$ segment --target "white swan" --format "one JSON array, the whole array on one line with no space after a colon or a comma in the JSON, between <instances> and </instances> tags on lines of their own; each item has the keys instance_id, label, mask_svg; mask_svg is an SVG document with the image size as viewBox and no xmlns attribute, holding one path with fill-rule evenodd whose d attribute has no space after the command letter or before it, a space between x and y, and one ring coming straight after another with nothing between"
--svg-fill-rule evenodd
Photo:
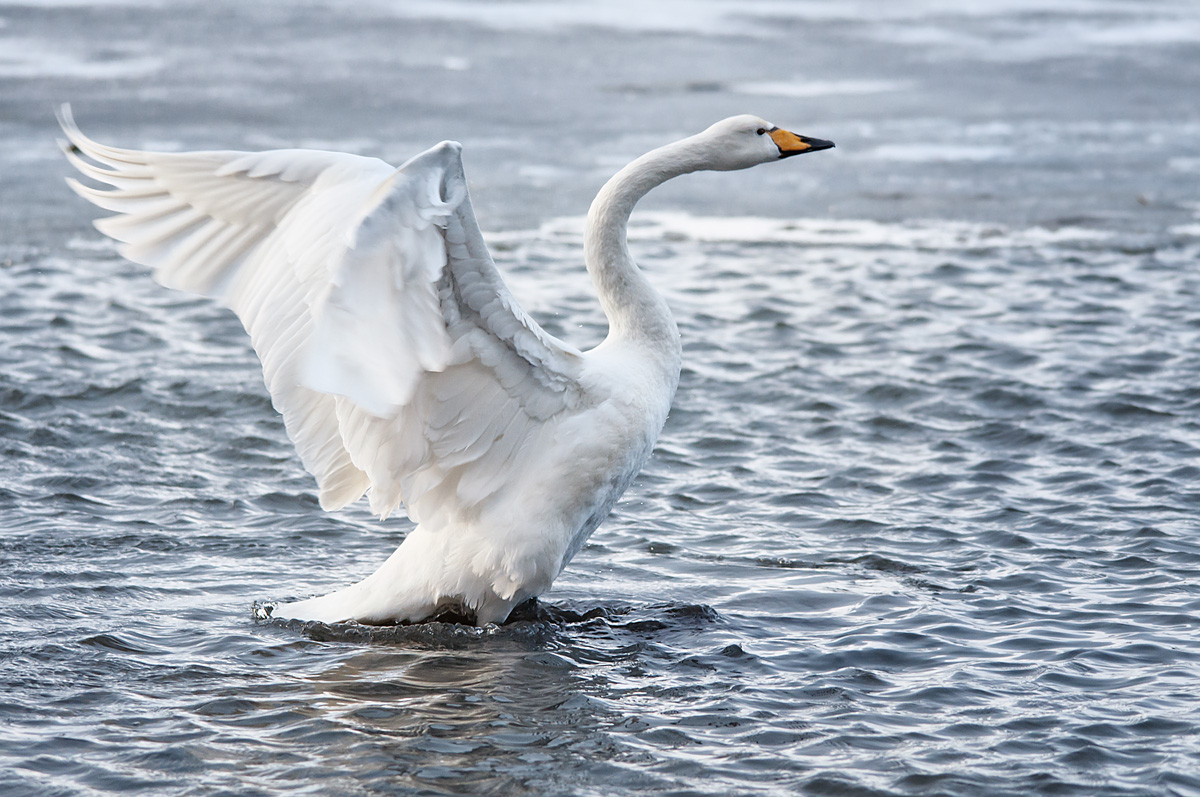
<instances>
[{"instance_id":1,"label":"white swan","mask_svg":"<svg viewBox=\"0 0 1200 797\"><path fill-rule=\"evenodd\" d=\"M113 188L104 191L67 180L77 194L118 215L95 222L99 230L120 242L123 256L150 267L161 284L214 297L239 315L263 364L266 385L306 468L316 477L322 508L338 509L368 493L372 510L383 517L402 505L417 525L375 574L335 593L274 607L274 617L378 624L422 620L449 606L471 613L479 624L504 621L516 604L546 591L642 468L665 421L680 375L679 333L665 302L635 265L626 244L626 223L637 200L669 178L699 170L735 170L833 146L831 142L794 135L752 115L735 116L632 161L604 186L589 209L584 258L611 328L604 342L586 353L549 335L515 303L487 251L469 200L458 144L445 141L395 168L377 159L317 151L153 153L106 147L83 136L64 105L59 121L71 143L66 156L85 175Z\"/></svg>"}]
</instances>

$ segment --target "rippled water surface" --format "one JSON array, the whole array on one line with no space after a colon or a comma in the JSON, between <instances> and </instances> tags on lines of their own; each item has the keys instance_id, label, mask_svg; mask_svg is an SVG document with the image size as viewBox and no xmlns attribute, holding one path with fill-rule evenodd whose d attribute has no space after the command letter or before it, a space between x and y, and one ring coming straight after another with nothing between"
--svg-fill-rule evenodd
<instances>
[{"instance_id":1,"label":"rippled water surface","mask_svg":"<svg viewBox=\"0 0 1200 797\"><path fill-rule=\"evenodd\" d=\"M0 786L6 795L367 793L465 794L1200 795L1200 151L1200 12L1188 2L731 3L306 4L0 3L0 701ZM595 188L626 159L728 114L752 110L839 148L746 173L686 177L648 197L631 233L636 254L679 316L686 357L677 403L647 470L541 603L524 605L506 626L481 629L444 622L381 629L254 621L253 602L323 593L368 574L406 534L405 521L376 522L363 507L323 514L265 393L258 365L236 320L207 301L160 289L90 229L91 210L65 190L50 108L69 98L84 129L106 142L165 148L317 146L400 159L446 136L463 140L477 209L515 293L550 331L586 347L605 332L581 264L580 219Z\"/></svg>"}]
</instances>

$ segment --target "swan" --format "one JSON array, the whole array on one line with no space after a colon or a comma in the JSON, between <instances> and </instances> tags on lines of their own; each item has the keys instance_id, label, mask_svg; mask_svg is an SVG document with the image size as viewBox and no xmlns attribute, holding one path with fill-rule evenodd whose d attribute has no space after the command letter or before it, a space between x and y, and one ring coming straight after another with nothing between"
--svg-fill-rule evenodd
<instances>
[{"instance_id":1,"label":"swan","mask_svg":"<svg viewBox=\"0 0 1200 797\"><path fill-rule=\"evenodd\" d=\"M445 610L460 611L481 625L503 622L517 604L545 592L609 512L648 458L667 417L682 367L679 332L666 303L634 263L625 236L634 203L665 180L699 170L736 170L833 147L834 143L791 133L753 115L734 116L635 159L605 183L589 209L584 240L586 265L610 327L604 342L585 352L546 333L515 301L488 253L470 202L458 142L444 141L396 168L375 158L311 150L150 152L108 147L83 136L66 105L59 112L66 157L81 173L107 188L66 180L75 193L115 215L94 222L127 259L149 267L163 286L213 297L239 316L262 363L267 388L305 467L316 478L321 508L334 511L368 495L371 510L382 519L402 506L415 525L392 555L368 578L331 594L272 606L271 617L374 624L421 621Z\"/></svg>"}]
</instances>

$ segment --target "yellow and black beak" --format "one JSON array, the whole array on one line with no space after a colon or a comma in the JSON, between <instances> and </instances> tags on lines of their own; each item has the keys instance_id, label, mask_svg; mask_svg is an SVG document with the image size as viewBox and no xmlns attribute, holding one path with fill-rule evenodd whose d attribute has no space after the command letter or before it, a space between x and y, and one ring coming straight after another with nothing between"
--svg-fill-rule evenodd
<instances>
[{"instance_id":1,"label":"yellow and black beak","mask_svg":"<svg viewBox=\"0 0 1200 797\"><path fill-rule=\"evenodd\" d=\"M777 146L780 152L780 159L804 153L832 148L836 145L831 141L801 136L779 128L768 131L770 136Z\"/></svg>"}]
</instances>

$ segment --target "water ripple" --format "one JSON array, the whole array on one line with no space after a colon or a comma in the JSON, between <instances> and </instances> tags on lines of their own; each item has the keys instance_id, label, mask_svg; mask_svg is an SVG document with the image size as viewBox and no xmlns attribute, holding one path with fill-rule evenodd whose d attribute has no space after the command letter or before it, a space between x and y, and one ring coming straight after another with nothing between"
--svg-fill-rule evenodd
<instances>
[{"instance_id":1,"label":"water ripple","mask_svg":"<svg viewBox=\"0 0 1200 797\"><path fill-rule=\"evenodd\" d=\"M802 3L803 26L770 8L772 42L809 41L812 75L846 63L855 30L870 41L868 65L896 57L887 30L920 40L923 82L812 109L843 123L835 166L741 177L765 181L733 203L701 177L661 203L697 213L640 213L630 239L638 257L678 314L686 354L679 395L654 458L629 495L547 595L502 626L476 629L449 618L384 628L256 620L251 607L328 591L368 574L409 529L400 519L380 524L361 506L324 514L272 407L239 323L206 301L162 290L68 216L60 183L37 193L54 152L46 128L5 122L8 238L0 246L0 652L0 784L5 794L194 793L1070 795L1114 797L1200 793L1198 769L1200 423L1194 171L1184 161L1198 130L1184 103L1161 102L1160 81L1191 79L1183 49L1081 63L1081 86L1139 86L1122 119L1044 121L1046 100L1021 71L1018 94L990 94L984 76L928 65L961 47L1025 59L1055 31L1077 51L1105 51L1129 8L1092 18L1078 2L927 17L888 10L868 28ZM177 48L162 83L92 81L96 101L140 96L139 134L235 142L301 94L272 69L313 76L314 97L334 86L379 138L354 147L401 150L427 133L379 107L433 108L433 96L394 101L393 80L341 93L366 67L436 48L421 74L464 73L444 94L496 108L496 80L519 55L567 45L514 28L503 42L480 38L479 69L444 67L449 32L406 18L407 40L387 15L340 35L330 60L304 47L316 73L295 69L294 41L321 41L331 18L255 3L254 66ZM736 78L672 89L621 79L619 89L586 82L597 52L639 58L627 42L572 28L568 68L545 70L549 101L608 159L660 136L625 130L642 111L655 120L727 106ZM586 346L605 330L584 273L577 217L490 236L515 294L550 331ZM181 29L160 3L115 15L105 4L80 4L65 16L38 2L4 14L9 25L114 23L113 64L137 64L147 36ZM527 131L527 119L486 131L496 162L537 151L582 186L609 166ZM471 166L480 199L519 219L576 206L566 193L526 204L485 156ZM830 219L711 218L730 209L804 194ZM1013 108L1015 118L985 122L927 104L943 90ZM178 87L203 76L214 116L156 127L152 119L179 111ZM648 37L656 71L707 64L687 37ZM246 32L185 5L196 13L197 42L239 42ZM1196 16L1179 4L1151 3L1136 14L1173 21L1177 46ZM577 101L607 93L631 104L621 118L601 120ZM15 103L47 107L26 81L12 81ZM703 50L747 46L737 37L708 38ZM810 27L831 34L823 61ZM724 63L756 63L750 49Z\"/></svg>"}]
</instances>

